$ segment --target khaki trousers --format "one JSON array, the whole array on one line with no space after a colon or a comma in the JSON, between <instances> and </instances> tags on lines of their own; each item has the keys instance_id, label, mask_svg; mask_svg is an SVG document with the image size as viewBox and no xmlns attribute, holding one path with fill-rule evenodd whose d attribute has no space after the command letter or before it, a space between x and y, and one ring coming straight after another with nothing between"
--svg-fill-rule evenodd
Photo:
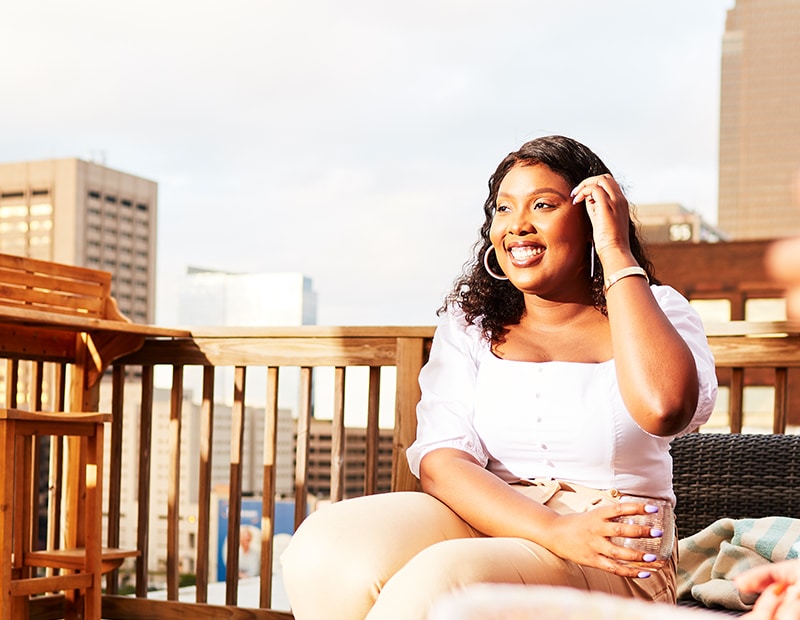
<instances>
[{"instance_id":1,"label":"khaki trousers","mask_svg":"<svg viewBox=\"0 0 800 620\"><path fill-rule=\"evenodd\" d=\"M375 495L347 500L324 507L309 516L297 531L282 557L284 583L296 620L424 620L431 604L439 595L476 583L497 583L562 586L664 602L675 602L675 554L664 568L645 579L626 578L564 560L539 545L524 539L488 537L473 529L444 504L424 493L404 492ZM588 510L601 505L618 501L618 491L601 491L550 480L538 481L513 487L563 514Z\"/></svg>"}]
</instances>

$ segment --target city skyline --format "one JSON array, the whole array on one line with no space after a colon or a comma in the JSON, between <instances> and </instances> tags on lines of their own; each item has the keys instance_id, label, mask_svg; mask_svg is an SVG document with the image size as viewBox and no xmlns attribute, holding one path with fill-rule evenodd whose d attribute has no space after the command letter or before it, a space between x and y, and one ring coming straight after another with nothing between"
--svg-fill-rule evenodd
<instances>
[{"instance_id":1,"label":"city skyline","mask_svg":"<svg viewBox=\"0 0 800 620\"><path fill-rule=\"evenodd\" d=\"M188 265L238 272L302 272L313 280L318 295L320 324L428 324L476 240L488 176L506 153L539 134L562 133L583 141L600 155L628 188L633 203L677 202L716 222L720 52L726 12L734 0L665 3L568 1L559 3L475 1L376 5L365 2L263 3L247 0L221 10L218 4L144 1L131 5L82 0L67 5L50 0L14 3L0 26L0 45L13 61L0 68L0 76L9 94L0 104L9 124L0 147L0 162L79 156L159 183L157 323L176 324L176 283Z\"/></svg>"}]
</instances>

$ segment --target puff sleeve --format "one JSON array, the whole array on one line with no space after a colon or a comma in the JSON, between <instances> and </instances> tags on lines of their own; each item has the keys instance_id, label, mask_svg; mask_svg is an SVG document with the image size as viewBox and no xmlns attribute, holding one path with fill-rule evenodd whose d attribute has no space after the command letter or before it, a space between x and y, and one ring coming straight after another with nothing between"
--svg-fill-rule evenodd
<instances>
[{"instance_id":1,"label":"puff sleeve","mask_svg":"<svg viewBox=\"0 0 800 620\"><path fill-rule=\"evenodd\" d=\"M421 459L429 452L444 447L459 449L469 454L485 467L488 462L488 456L473 426L476 379L481 351L486 349L487 344L478 327L466 324L462 313L454 311L447 313L436 329L428 362L420 372L419 382L422 396L417 408L417 439L407 450L407 457L411 471L418 477Z\"/></svg>"},{"instance_id":2,"label":"puff sleeve","mask_svg":"<svg viewBox=\"0 0 800 620\"><path fill-rule=\"evenodd\" d=\"M711 352L701 319L696 311L682 295L670 286L653 286L651 289L661 309L689 347L695 362L699 387L697 407L691 421L680 435L690 432L703 424L709 419L715 404L718 387L714 358Z\"/></svg>"}]
</instances>

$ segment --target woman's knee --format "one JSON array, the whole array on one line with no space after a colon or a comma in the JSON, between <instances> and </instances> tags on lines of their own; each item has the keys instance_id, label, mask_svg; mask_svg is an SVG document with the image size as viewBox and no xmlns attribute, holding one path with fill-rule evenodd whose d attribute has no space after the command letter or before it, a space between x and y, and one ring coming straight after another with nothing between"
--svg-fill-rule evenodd
<instances>
[{"instance_id":1,"label":"woman's knee","mask_svg":"<svg viewBox=\"0 0 800 620\"><path fill-rule=\"evenodd\" d=\"M330 574L331 566L339 567L344 557L356 572L364 571L379 580L388 578L419 551L447 537L455 538L475 535L474 531L439 501L423 493L408 492L383 494L351 499L326 506L313 513L301 524L281 558L285 574L289 576L296 571L308 575L311 558L316 571Z\"/></svg>"}]
</instances>

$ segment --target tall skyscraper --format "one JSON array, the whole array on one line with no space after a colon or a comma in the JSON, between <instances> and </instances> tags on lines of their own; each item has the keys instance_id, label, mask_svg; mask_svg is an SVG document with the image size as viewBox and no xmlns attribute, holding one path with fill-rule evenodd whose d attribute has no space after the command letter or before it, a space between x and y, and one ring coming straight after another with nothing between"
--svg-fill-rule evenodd
<instances>
[{"instance_id":1,"label":"tall skyscraper","mask_svg":"<svg viewBox=\"0 0 800 620\"><path fill-rule=\"evenodd\" d=\"M112 273L112 293L123 313L136 322L153 323L155 318L155 284L157 201L157 186L155 182L75 158L0 164L0 252L105 270Z\"/></svg>"},{"instance_id":2,"label":"tall skyscraper","mask_svg":"<svg viewBox=\"0 0 800 620\"><path fill-rule=\"evenodd\" d=\"M719 227L734 239L760 239L800 234L800 208L794 203L792 188L800 167L800 36L800 2L796 0L736 0L735 6L728 11L722 50L719 161Z\"/></svg>"}]
</instances>

